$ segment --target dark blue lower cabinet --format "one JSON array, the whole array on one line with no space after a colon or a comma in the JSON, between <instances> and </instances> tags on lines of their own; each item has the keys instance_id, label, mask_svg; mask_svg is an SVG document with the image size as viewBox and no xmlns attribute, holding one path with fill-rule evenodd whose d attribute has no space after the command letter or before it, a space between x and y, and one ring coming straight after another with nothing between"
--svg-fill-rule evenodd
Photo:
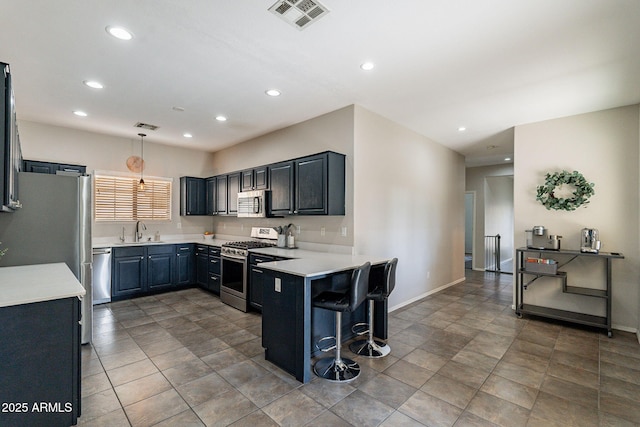
<instances>
[{"instance_id":1,"label":"dark blue lower cabinet","mask_svg":"<svg viewBox=\"0 0 640 427\"><path fill-rule=\"evenodd\" d=\"M175 250L173 245L156 245L147 247L147 286L149 291L165 289L172 287L174 277L173 272L175 264L174 258L175 254Z\"/></svg>"},{"instance_id":2,"label":"dark blue lower cabinet","mask_svg":"<svg viewBox=\"0 0 640 427\"><path fill-rule=\"evenodd\" d=\"M0 361L2 361L2 373L0 377L0 426L65 427L76 424L81 413L80 330L80 313L79 298L73 297L0 308Z\"/></svg>"},{"instance_id":3,"label":"dark blue lower cabinet","mask_svg":"<svg viewBox=\"0 0 640 427\"><path fill-rule=\"evenodd\" d=\"M153 245L118 247L113 247L112 274L112 300L116 301L129 298L193 285L196 279L195 273L196 269L196 256L193 244L183 244L179 245Z\"/></svg>"},{"instance_id":4,"label":"dark blue lower cabinet","mask_svg":"<svg viewBox=\"0 0 640 427\"><path fill-rule=\"evenodd\" d=\"M147 269L146 248L138 246L113 248L112 290L112 299L117 300L139 295L143 293L147 290L146 282L147 274Z\"/></svg>"},{"instance_id":5,"label":"dark blue lower cabinet","mask_svg":"<svg viewBox=\"0 0 640 427\"><path fill-rule=\"evenodd\" d=\"M296 377L299 381L306 382L300 377L303 369L299 364L301 360L308 359L309 352L305 347L305 323L310 329L310 319L305 319L303 279L295 276L264 270L262 317L262 346L265 350L265 359L272 362L277 366ZM280 284L276 287L276 279ZM307 355L305 359L305 349Z\"/></svg>"},{"instance_id":6,"label":"dark blue lower cabinet","mask_svg":"<svg viewBox=\"0 0 640 427\"><path fill-rule=\"evenodd\" d=\"M195 249L193 244L180 244L175 246L176 265L174 283L180 287L189 286L195 282Z\"/></svg>"}]
</instances>

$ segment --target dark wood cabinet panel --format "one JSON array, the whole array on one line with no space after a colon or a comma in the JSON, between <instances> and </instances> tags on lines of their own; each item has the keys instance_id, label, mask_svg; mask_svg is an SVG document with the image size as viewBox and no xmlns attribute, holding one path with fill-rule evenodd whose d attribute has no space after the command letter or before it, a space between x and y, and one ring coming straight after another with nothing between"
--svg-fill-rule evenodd
<instances>
[{"instance_id":1,"label":"dark wood cabinet panel","mask_svg":"<svg viewBox=\"0 0 640 427\"><path fill-rule=\"evenodd\" d=\"M253 169L246 170L241 172L241 191L247 191L268 189L269 184L268 179L268 166L261 166Z\"/></svg>"},{"instance_id":2,"label":"dark wood cabinet panel","mask_svg":"<svg viewBox=\"0 0 640 427\"><path fill-rule=\"evenodd\" d=\"M23 171L35 173L56 174L58 171L65 172L77 173L82 175L86 174L86 166L71 164L63 164L59 163L29 160L24 159L22 165Z\"/></svg>"},{"instance_id":3,"label":"dark wood cabinet panel","mask_svg":"<svg viewBox=\"0 0 640 427\"><path fill-rule=\"evenodd\" d=\"M227 192L228 185L228 180L226 175L222 176L216 176L216 205L215 210L216 214L221 215L225 215L228 213Z\"/></svg>"},{"instance_id":4,"label":"dark wood cabinet panel","mask_svg":"<svg viewBox=\"0 0 640 427\"><path fill-rule=\"evenodd\" d=\"M205 201L206 207L205 211L206 215L216 215L216 187L217 177L210 177L205 180Z\"/></svg>"},{"instance_id":5,"label":"dark wood cabinet panel","mask_svg":"<svg viewBox=\"0 0 640 427\"><path fill-rule=\"evenodd\" d=\"M178 286L188 286L195 282L195 252L193 244L180 244L175 246L176 261L175 272L175 276L174 283Z\"/></svg>"},{"instance_id":6,"label":"dark wood cabinet panel","mask_svg":"<svg viewBox=\"0 0 640 427\"><path fill-rule=\"evenodd\" d=\"M199 215L206 215L206 204L205 181L203 178L189 177L180 177L180 216Z\"/></svg>"},{"instance_id":7,"label":"dark wood cabinet panel","mask_svg":"<svg viewBox=\"0 0 640 427\"><path fill-rule=\"evenodd\" d=\"M272 165L268 167L269 183L269 188L271 191L271 199L270 214L275 216L282 215L289 215L293 214L294 208L294 162L285 162Z\"/></svg>"},{"instance_id":8,"label":"dark wood cabinet panel","mask_svg":"<svg viewBox=\"0 0 640 427\"><path fill-rule=\"evenodd\" d=\"M112 298L117 299L120 297L127 297L142 293L146 290L146 259L143 247L131 247L129 248L114 248L113 253L112 293Z\"/></svg>"},{"instance_id":9,"label":"dark wood cabinet panel","mask_svg":"<svg viewBox=\"0 0 640 427\"><path fill-rule=\"evenodd\" d=\"M295 160L295 167L296 184L295 191L295 208L294 213L301 215L345 215L345 156L334 152L327 152Z\"/></svg>"},{"instance_id":10,"label":"dark wood cabinet panel","mask_svg":"<svg viewBox=\"0 0 640 427\"><path fill-rule=\"evenodd\" d=\"M227 204L228 202L227 214L232 215L237 215L238 209L237 195L240 191L241 181L241 173L240 172L236 173L230 174L227 177L227 196Z\"/></svg>"},{"instance_id":11,"label":"dark wood cabinet panel","mask_svg":"<svg viewBox=\"0 0 640 427\"><path fill-rule=\"evenodd\" d=\"M3 405L24 403L28 406L27 410L22 411L4 407L0 415L0 426L66 426L75 425L81 413L80 320L80 306L78 298L73 297L35 303L25 304L0 308L0 343L0 360L2 360L2 375L0 375L0 401ZM41 402L50 405L61 405L55 410L32 410L35 404L39 406Z\"/></svg>"},{"instance_id":12,"label":"dark wood cabinet panel","mask_svg":"<svg viewBox=\"0 0 640 427\"><path fill-rule=\"evenodd\" d=\"M172 286L174 277L173 272L175 263L174 258L175 249L173 245L156 245L147 247L147 291L168 288Z\"/></svg>"}]
</instances>

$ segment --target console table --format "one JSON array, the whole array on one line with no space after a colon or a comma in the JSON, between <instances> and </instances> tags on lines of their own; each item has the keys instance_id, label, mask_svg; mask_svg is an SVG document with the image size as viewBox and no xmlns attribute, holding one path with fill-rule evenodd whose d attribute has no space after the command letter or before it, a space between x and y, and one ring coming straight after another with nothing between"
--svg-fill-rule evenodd
<instances>
[{"instance_id":1,"label":"console table","mask_svg":"<svg viewBox=\"0 0 640 427\"><path fill-rule=\"evenodd\" d=\"M612 337L611 318L612 290L612 260L625 258L622 254L614 252L586 253L575 250L546 250L527 248L517 248L516 299L515 313L520 317L524 314L532 315L560 320L606 329L608 336ZM524 292L529 285L542 277L549 277L561 280L563 293L581 295L600 299L605 302L606 310L606 316L598 316L529 304L524 302ZM604 288L592 288L568 285L566 272L560 271L549 273L526 270L525 254L536 254L540 258L544 257L559 258L557 268L561 268L577 258L582 257L603 261L605 269L605 278Z\"/></svg>"}]
</instances>

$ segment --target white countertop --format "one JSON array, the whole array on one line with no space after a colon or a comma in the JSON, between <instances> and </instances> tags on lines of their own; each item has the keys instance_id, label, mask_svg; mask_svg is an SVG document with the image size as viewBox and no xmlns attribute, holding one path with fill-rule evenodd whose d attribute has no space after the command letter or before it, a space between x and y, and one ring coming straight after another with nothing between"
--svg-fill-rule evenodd
<instances>
[{"instance_id":1,"label":"white countertop","mask_svg":"<svg viewBox=\"0 0 640 427\"><path fill-rule=\"evenodd\" d=\"M368 261L373 265L386 263L389 259L378 256L356 255L318 252L298 249L262 248L253 251L261 254L279 256L293 258L288 260L268 262L259 264L260 268L268 269L288 274L304 277L310 277L326 275L356 268Z\"/></svg>"},{"instance_id":2,"label":"white countertop","mask_svg":"<svg viewBox=\"0 0 640 427\"><path fill-rule=\"evenodd\" d=\"M65 263L53 263L7 267L0 268L0 307L4 307L72 297L85 296L85 290Z\"/></svg>"},{"instance_id":3,"label":"white countertop","mask_svg":"<svg viewBox=\"0 0 640 427\"><path fill-rule=\"evenodd\" d=\"M343 253L326 252L304 249L292 249L273 247L253 249L249 252L273 256L291 258L287 260L261 263L259 267L303 277L311 277L325 275L353 269L369 261L372 265L386 263L389 259L378 256L354 255ZM185 236L174 239L170 238L164 239L160 242L142 242L136 243L132 242L104 244L94 241L93 247L113 247L164 244L194 243L215 246L220 246L230 241L249 240L248 238L233 239L229 240L216 238L212 239L203 239L201 235ZM345 250L342 246L339 250Z\"/></svg>"}]
</instances>

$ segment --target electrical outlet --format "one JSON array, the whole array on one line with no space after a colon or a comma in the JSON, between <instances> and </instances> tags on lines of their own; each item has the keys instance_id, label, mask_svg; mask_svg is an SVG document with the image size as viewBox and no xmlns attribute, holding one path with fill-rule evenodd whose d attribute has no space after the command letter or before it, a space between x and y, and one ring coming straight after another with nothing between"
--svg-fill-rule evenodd
<instances>
[{"instance_id":1,"label":"electrical outlet","mask_svg":"<svg viewBox=\"0 0 640 427\"><path fill-rule=\"evenodd\" d=\"M426 277L428 278L426 279L430 279L430 271L427 271Z\"/></svg>"},{"instance_id":2,"label":"electrical outlet","mask_svg":"<svg viewBox=\"0 0 640 427\"><path fill-rule=\"evenodd\" d=\"M274 287L275 292L281 292L281 279L279 278L275 278L275 289Z\"/></svg>"},{"instance_id":3,"label":"electrical outlet","mask_svg":"<svg viewBox=\"0 0 640 427\"><path fill-rule=\"evenodd\" d=\"M297 234L300 234L301 232L301 226L297 225L299 226L296 226L296 230Z\"/></svg>"},{"instance_id":4,"label":"electrical outlet","mask_svg":"<svg viewBox=\"0 0 640 427\"><path fill-rule=\"evenodd\" d=\"M346 237L347 235L347 227L345 226L344 225L341 229L341 235L342 237Z\"/></svg>"},{"instance_id":5,"label":"electrical outlet","mask_svg":"<svg viewBox=\"0 0 640 427\"><path fill-rule=\"evenodd\" d=\"M320 230L320 234L321 236L325 236L326 232L326 231L325 227L321 227Z\"/></svg>"},{"instance_id":6,"label":"electrical outlet","mask_svg":"<svg viewBox=\"0 0 640 427\"><path fill-rule=\"evenodd\" d=\"M178 222L176 225L177 229L181 229L182 228L181 223L182 222Z\"/></svg>"}]
</instances>

